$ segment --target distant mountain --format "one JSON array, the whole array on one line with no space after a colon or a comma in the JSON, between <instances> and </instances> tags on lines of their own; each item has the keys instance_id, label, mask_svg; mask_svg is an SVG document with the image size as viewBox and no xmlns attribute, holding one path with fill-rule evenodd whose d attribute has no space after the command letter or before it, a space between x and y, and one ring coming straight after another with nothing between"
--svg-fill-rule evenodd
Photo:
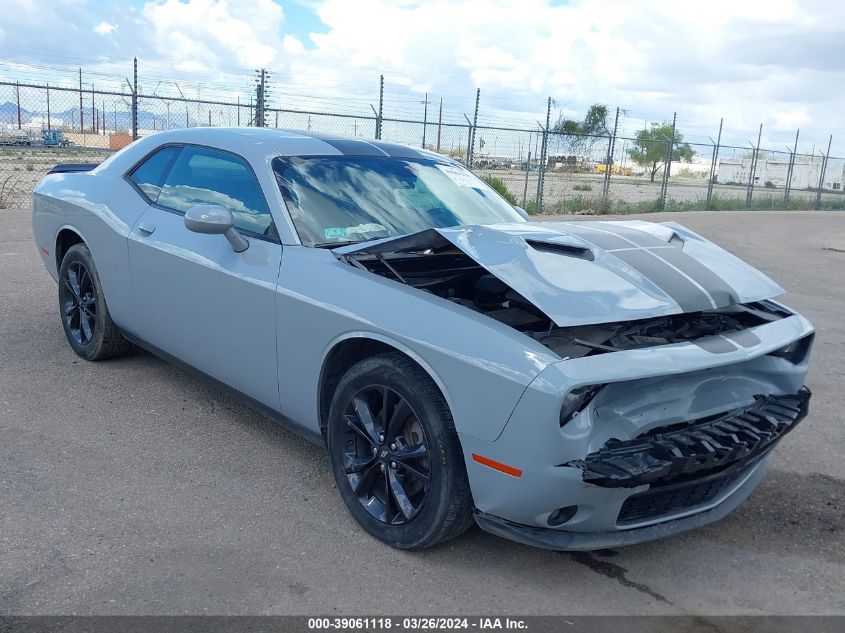
<instances>
[{"instance_id":1,"label":"distant mountain","mask_svg":"<svg viewBox=\"0 0 845 633\"><path fill-rule=\"evenodd\" d=\"M17 124L17 104L9 101L0 104L0 124ZM25 109L21 108L21 122L28 122L35 113L29 111Z\"/></svg>"},{"instance_id":2,"label":"distant mountain","mask_svg":"<svg viewBox=\"0 0 845 633\"><path fill-rule=\"evenodd\" d=\"M105 126L107 130L121 129L126 130L131 129L131 114L126 110L104 110L98 107L96 113L98 120L102 120L105 113ZM138 127L145 130L164 129L167 123L167 117L156 113L144 110L138 110ZM62 111L51 111L51 122L57 126L79 126L79 107L73 107ZM18 111L16 103L8 101L0 104L0 126L9 125L17 125L18 119ZM22 107L20 113L21 123L26 124L36 118L45 124L47 119L46 110L40 111L28 110ZM91 127L93 119L92 108L83 108L83 121L86 129ZM172 112L171 121L171 126L176 127L184 125L185 121L184 115L180 116ZM197 121L190 116L190 125L197 125Z\"/></svg>"}]
</instances>

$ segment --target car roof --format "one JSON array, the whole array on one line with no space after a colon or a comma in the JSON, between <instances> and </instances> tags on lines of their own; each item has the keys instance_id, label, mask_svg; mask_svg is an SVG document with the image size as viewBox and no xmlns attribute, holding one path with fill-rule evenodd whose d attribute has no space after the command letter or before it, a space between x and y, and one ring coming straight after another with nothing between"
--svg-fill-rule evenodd
<instances>
[{"instance_id":1,"label":"car roof","mask_svg":"<svg viewBox=\"0 0 845 633\"><path fill-rule=\"evenodd\" d=\"M362 156L385 156L402 158L432 159L447 162L454 162L447 157L424 149L384 141L334 135L317 132L288 129L245 127L197 127L160 132L146 138L155 138L157 145L168 143L194 143L235 150L240 146L253 148L257 145L263 145L265 152L286 156L335 156L339 155Z\"/></svg>"}]
</instances>

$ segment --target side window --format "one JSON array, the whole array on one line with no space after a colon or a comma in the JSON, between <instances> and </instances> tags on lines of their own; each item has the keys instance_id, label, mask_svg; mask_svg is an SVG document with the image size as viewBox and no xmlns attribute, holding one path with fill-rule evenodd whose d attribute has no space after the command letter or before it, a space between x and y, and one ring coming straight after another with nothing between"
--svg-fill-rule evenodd
<instances>
[{"instance_id":1,"label":"side window","mask_svg":"<svg viewBox=\"0 0 845 633\"><path fill-rule=\"evenodd\" d=\"M232 212L236 228L261 235L278 237L270 213L259 186L251 169L241 158L227 152L201 147L185 146L176 159L165 180L157 200L158 204L182 213L199 204L216 204L227 208Z\"/></svg>"},{"instance_id":2,"label":"side window","mask_svg":"<svg viewBox=\"0 0 845 633\"><path fill-rule=\"evenodd\" d=\"M134 169L130 176L131 180L141 189L151 202L156 202L159 196L165 175L173 160L182 148L169 146L160 149L151 155L142 163Z\"/></svg>"}]
</instances>

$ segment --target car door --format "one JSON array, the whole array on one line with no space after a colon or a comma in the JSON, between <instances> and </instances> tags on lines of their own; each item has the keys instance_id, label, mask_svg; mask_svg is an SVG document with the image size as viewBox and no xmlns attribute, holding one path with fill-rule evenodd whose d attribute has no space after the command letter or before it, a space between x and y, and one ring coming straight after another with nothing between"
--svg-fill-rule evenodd
<instances>
[{"instance_id":1,"label":"car door","mask_svg":"<svg viewBox=\"0 0 845 633\"><path fill-rule=\"evenodd\" d=\"M158 182L134 183L151 203L130 232L128 245L134 308L129 330L139 338L273 409L279 409L276 346L275 298L282 248L265 198L249 164L242 157L216 149L187 145L172 150L166 147L158 151L173 153ZM236 253L223 235L196 234L185 227L184 213L196 204L217 204L231 210L236 228L249 243L247 250ZM128 178L136 181L144 168L143 162Z\"/></svg>"}]
</instances>

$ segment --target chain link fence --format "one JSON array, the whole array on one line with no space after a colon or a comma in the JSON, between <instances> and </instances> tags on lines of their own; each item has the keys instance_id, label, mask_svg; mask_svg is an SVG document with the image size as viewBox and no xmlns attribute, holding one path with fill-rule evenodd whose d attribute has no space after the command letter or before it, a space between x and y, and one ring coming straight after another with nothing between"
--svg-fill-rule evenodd
<instances>
[{"instance_id":1,"label":"chain link fence","mask_svg":"<svg viewBox=\"0 0 845 633\"><path fill-rule=\"evenodd\" d=\"M721 144L721 135L712 143L679 143L673 138L650 140L608 129L605 134L560 134L547 124L533 128L478 124L478 93L474 116L463 115L466 122L442 121L442 108L434 121L428 109L418 120L400 109L401 116L393 116L383 104L384 81L380 82L378 108L370 104L371 112L272 107L265 104L264 83L249 100L193 99L172 95L141 94L136 73L123 90L107 91L83 84L81 72L76 87L0 81L0 208L30 206L32 188L58 162L97 163L138 137L169 129L203 126L256 126L297 129L354 137L380 139L428 149L462 162L529 213L575 213L594 214L696 209L845 209L844 160L819 151L812 154L761 148L750 143L744 147Z\"/></svg>"}]
</instances>

